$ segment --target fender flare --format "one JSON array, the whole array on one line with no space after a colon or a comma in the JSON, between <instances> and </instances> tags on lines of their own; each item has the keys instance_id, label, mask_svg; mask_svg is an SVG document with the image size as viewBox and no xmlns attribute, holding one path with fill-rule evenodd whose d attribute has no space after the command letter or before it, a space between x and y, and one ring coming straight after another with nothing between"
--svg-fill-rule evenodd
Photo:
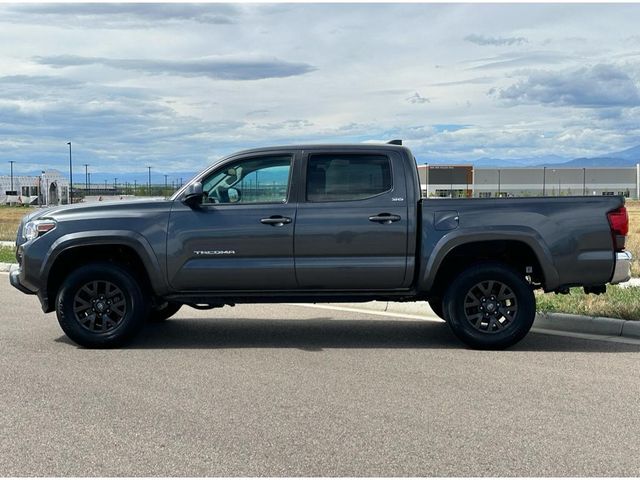
<instances>
[{"instance_id":1,"label":"fender flare","mask_svg":"<svg viewBox=\"0 0 640 480\"><path fill-rule=\"evenodd\" d=\"M125 246L133 249L139 257L148 275L153 293L160 295L168 291L162 268L155 253L148 241L139 233L128 230L92 230L63 235L52 244L47 252L46 256L39 273L46 291L50 270L59 256L64 252L77 247L96 246L102 245Z\"/></svg>"},{"instance_id":2,"label":"fender flare","mask_svg":"<svg viewBox=\"0 0 640 480\"><path fill-rule=\"evenodd\" d=\"M530 247L536 257L544 275L545 290L551 290L559 286L559 275L554 263L552 253L538 232L528 227L514 227L500 228L490 227L456 230L446 234L435 245L430 256L421 264L421 274L419 284L419 290L428 292L432 289L439 269L450 252L457 247L467 244L488 241L518 241Z\"/></svg>"}]
</instances>

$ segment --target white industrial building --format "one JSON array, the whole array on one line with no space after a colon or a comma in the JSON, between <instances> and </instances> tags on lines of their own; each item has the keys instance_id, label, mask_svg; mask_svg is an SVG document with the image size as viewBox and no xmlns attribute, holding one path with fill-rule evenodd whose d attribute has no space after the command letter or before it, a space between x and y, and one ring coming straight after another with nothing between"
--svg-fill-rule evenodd
<instances>
[{"instance_id":1,"label":"white industrial building","mask_svg":"<svg viewBox=\"0 0 640 480\"><path fill-rule=\"evenodd\" d=\"M502 197L601 195L621 195L629 198L640 199L640 163L634 167L595 167L577 168L547 167L525 168L475 168L470 165L419 165L418 169L423 197L474 197L479 198Z\"/></svg>"},{"instance_id":2,"label":"white industrial building","mask_svg":"<svg viewBox=\"0 0 640 480\"><path fill-rule=\"evenodd\" d=\"M21 175L7 176L0 176L0 204L47 205L59 205L69 203L69 180L62 173L56 170L47 170L36 176L25 176Z\"/></svg>"}]
</instances>

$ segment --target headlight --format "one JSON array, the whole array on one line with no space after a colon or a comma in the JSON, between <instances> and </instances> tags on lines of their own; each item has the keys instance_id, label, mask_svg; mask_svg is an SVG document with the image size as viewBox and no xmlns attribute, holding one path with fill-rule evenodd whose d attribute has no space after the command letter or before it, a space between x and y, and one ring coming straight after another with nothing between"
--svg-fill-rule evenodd
<instances>
[{"instance_id":1,"label":"headlight","mask_svg":"<svg viewBox=\"0 0 640 480\"><path fill-rule=\"evenodd\" d=\"M27 223L24 228L23 233L24 238L29 241L34 239L48 232L56 227L56 222L53 220L35 220Z\"/></svg>"}]
</instances>

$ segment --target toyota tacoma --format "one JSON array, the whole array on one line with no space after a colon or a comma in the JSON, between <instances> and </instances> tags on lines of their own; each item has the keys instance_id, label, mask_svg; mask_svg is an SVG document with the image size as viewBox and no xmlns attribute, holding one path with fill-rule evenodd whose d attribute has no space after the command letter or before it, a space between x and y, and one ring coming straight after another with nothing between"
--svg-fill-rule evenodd
<instances>
[{"instance_id":1,"label":"toyota tacoma","mask_svg":"<svg viewBox=\"0 0 640 480\"><path fill-rule=\"evenodd\" d=\"M566 294L570 287L583 287L587 293L603 293L608 285L629 280L631 256L624 248L629 222L622 197L423 199L415 159L410 150L396 141L385 145L316 145L253 149L228 156L200 173L167 200L90 203L38 210L22 219L17 236L17 264L10 273L10 284L26 294L36 294L45 313L55 311L61 328L71 340L85 347L113 347L132 339L146 320L161 321L176 313L183 304L202 309L242 303L408 301L426 300L459 339L474 348L503 349L521 340L531 328L536 313L535 289Z\"/></svg>"}]
</instances>

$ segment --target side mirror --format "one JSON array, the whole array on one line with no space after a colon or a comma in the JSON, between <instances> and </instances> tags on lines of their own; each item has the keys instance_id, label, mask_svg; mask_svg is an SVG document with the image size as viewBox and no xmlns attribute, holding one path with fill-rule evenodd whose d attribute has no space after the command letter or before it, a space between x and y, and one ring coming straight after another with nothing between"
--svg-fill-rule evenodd
<instances>
[{"instance_id":1,"label":"side mirror","mask_svg":"<svg viewBox=\"0 0 640 480\"><path fill-rule=\"evenodd\" d=\"M227 190L227 194L229 199L229 203L237 203L241 201L242 196L241 192L237 189L233 187L232 187Z\"/></svg>"},{"instance_id":2,"label":"side mirror","mask_svg":"<svg viewBox=\"0 0 640 480\"><path fill-rule=\"evenodd\" d=\"M202 203L203 191L202 182L194 182L188 186L183 196L182 201L185 204L191 207L194 207Z\"/></svg>"}]
</instances>

